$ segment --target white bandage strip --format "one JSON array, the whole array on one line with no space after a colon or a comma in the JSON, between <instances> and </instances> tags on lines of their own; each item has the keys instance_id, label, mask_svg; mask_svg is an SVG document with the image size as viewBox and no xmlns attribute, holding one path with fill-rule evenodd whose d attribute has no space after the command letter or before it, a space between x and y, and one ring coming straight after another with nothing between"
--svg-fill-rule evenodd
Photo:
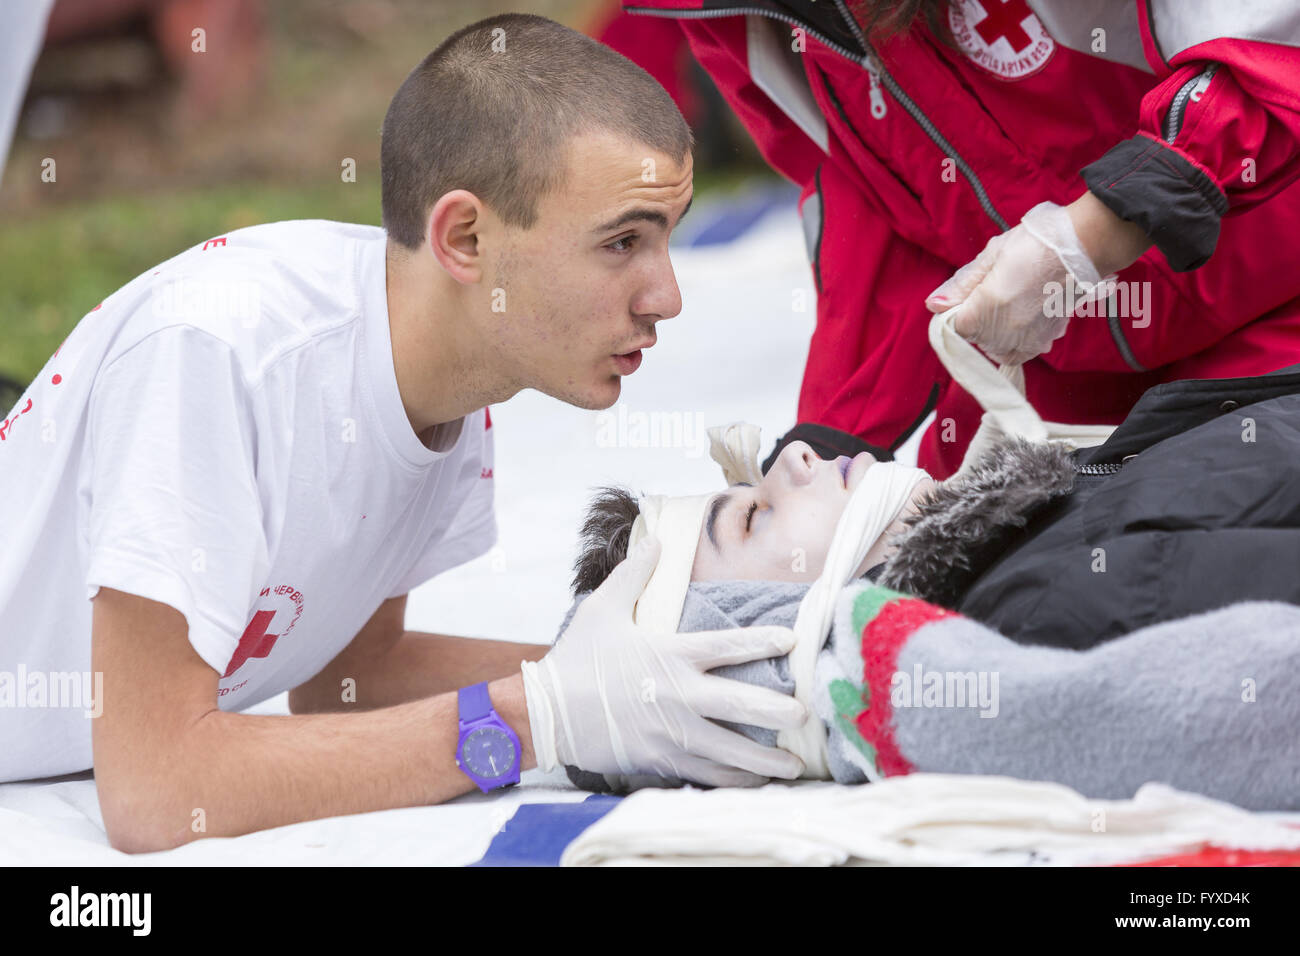
<instances>
[{"instance_id":1,"label":"white bandage strip","mask_svg":"<svg viewBox=\"0 0 1300 956\"><path fill-rule=\"evenodd\" d=\"M958 305L931 318L928 333L932 348L953 379L975 399L985 411L976 434L969 445L960 467L950 480L964 476L989 447L1007 437L1019 437L1032 441L1060 444L1070 449L1079 449L1105 443L1116 426L1064 424L1043 420L1026 398L1023 368L1019 365L1003 365L996 367L955 330L955 319L962 305Z\"/></svg>"}]
</instances>

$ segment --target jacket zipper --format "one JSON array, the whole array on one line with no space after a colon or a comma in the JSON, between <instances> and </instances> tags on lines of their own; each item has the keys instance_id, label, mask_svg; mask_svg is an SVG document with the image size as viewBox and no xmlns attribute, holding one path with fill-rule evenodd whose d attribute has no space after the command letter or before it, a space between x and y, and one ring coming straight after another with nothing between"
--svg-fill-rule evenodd
<instances>
[{"instance_id":1,"label":"jacket zipper","mask_svg":"<svg viewBox=\"0 0 1300 956\"><path fill-rule=\"evenodd\" d=\"M947 157L951 158L972 187L983 210L1004 232L1010 227L993 206L982 184L973 170L887 72L883 68L874 50L866 40L857 22L847 10L842 0L835 0L836 7L866 51L864 57L831 40L796 17L759 7L732 7L725 10L665 10L625 7L626 13L675 18L700 19L749 14L769 17L799 28L825 46L868 71L870 84L870 108L872 117L879 120L887 114L886 103L880 89L881 84L891 93Z\"/></svg>"},{"instance_id":2,"label":"jacket zipper","mask_svg":"<svg viewBox=\"0 0 1300 956\"><path fill-rule=\"evenodd\" d=\"M1220 64L1213 61L1199 74L1182 85L1173 99L1165 121L1164 140L1169 143L1173 142L1182 126L1188 102L1198 102L1209 86L1211 80Z\"/></svg>"},{"instance_id":3,"label":"jacket zipper","mask_svg":"<svg viewBox=\"0 0 1300 956\"><path fill-rule=\"evenodd\" d=\"M805 33L842 56L856 63L861 63L861 59L852 51L833 41L794 16L762 8L740 6L719 10L667 10L633 7L625 7L624 11L630 14L685 19L703 19L748 14L765 16L802 29Z\"/></svg>"},{"instance_id":4,"label":"jacket zipper","mask_svg":"<svg viewBox=\"0 0 1300 956\"><path fill-rule=\"evenodd\" d=\"M951 158L972 187L982 208L1003 232L1010 227L993 206L983 186L974 171L942 135L937 128L883 68L875 50L867 40L860 26L846 8L843 0L834 0L841 15L867 53L861 62L875 78L879 79L947 157ZM872 105L872 115L876 116L874 99ZM882 97L880 115L884 115Z\"/></svg>"},{"instance_id":5,"label":"jacket zipper","mask_svg":"<svg viewBox=\"0 0 1300 956\"><path fill-rule=\"evenodd\" d=\"M880 88L882 71L870 55L863 59L863 64L868 70L870 87L869 91L870 113L874 119L882 119L886 114L887 110L885 100Z\"/></svg>"},{"instance_id":6,"label":"jacket zipper","mask_svg":"<svg viewBox=\"0 0 1300 956\"><path fill-rule=\"evenodd\" d=\"M1116 473L1121 470L1126 463L1138 456L1135 454L1124 457L1120 463L1106 463L1092 464L1080 466L1076 465L1075 470L1077 474L1086 475L1108 475Z\"/></svg>"}]
</instances>

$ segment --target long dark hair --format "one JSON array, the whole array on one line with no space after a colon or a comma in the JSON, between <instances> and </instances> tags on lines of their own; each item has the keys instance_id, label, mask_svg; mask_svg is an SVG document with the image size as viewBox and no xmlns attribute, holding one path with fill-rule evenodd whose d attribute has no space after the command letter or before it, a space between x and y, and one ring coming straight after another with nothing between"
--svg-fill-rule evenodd
<instances>
[{"instance_id":1,"label":"long dark hair","mask_svg":"<svg viewBox=\"0 0 1300 956\"><path fill-rule=\"evenodd\" d=\"M961 51L952 34L947 15L950 0L846 0L846 4L869 38L884 39L907 32L918 19L923 17L931 33L944 44L955 50Z\"/></svg>"}]
</instances>

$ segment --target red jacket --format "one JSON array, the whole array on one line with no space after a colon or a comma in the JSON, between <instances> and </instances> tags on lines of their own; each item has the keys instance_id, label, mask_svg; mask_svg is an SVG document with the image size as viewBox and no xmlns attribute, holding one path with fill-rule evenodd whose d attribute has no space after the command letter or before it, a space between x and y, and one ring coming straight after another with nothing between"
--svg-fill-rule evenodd
<instances>
[{"instance_id":1,"label":"red jacket","mask_svg":"<svg viewBox=\"0 0 1300 956\"><path fill-rule=\"evenodd\" d=\"M978 423L979 408L948 376L928 347L925 296L1040 200L1068 205L1088 188L1121 217L1141 224L1156 244L1118 277L1146 313L1075 318L1049 352L1024 366L1029 397L1046 419L1063 422L1118 423L1145 389L1166 380L1262 374L1300 361L1300 19L1291 0L1246 4L1156 0L1079 4L1064 0L952 0L948 13L963 54L942 45L920 20L904 35L869 44L842 0L622 0L627 13L677 18L692 48L774 168L803 188L800 209L819 295L817 322L799 399L798 420L848 431L883 451L898 448L933 408L937 419L923 438L919 463L939 478L954 472Z\"/></svg>"}]
</instances>

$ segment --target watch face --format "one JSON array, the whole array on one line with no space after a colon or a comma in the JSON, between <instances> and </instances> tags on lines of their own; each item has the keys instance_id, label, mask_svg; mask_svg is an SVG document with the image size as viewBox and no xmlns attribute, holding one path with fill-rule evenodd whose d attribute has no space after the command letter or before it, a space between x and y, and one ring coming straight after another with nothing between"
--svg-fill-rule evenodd
<instances>
[{"instance_id":1,"label":"watch face","mask_svg":"<svg viewBox=\"0 0 1300 956\"><path fill-rule=\"evenodd\" d=\"M492 727L485 727L474 730L466 736L462 748L462 760L466 767L480 778L490 779L504 776L511 772L516 763L516 748L509 736L499 729Z\"/></svg>"}]
</instances>

